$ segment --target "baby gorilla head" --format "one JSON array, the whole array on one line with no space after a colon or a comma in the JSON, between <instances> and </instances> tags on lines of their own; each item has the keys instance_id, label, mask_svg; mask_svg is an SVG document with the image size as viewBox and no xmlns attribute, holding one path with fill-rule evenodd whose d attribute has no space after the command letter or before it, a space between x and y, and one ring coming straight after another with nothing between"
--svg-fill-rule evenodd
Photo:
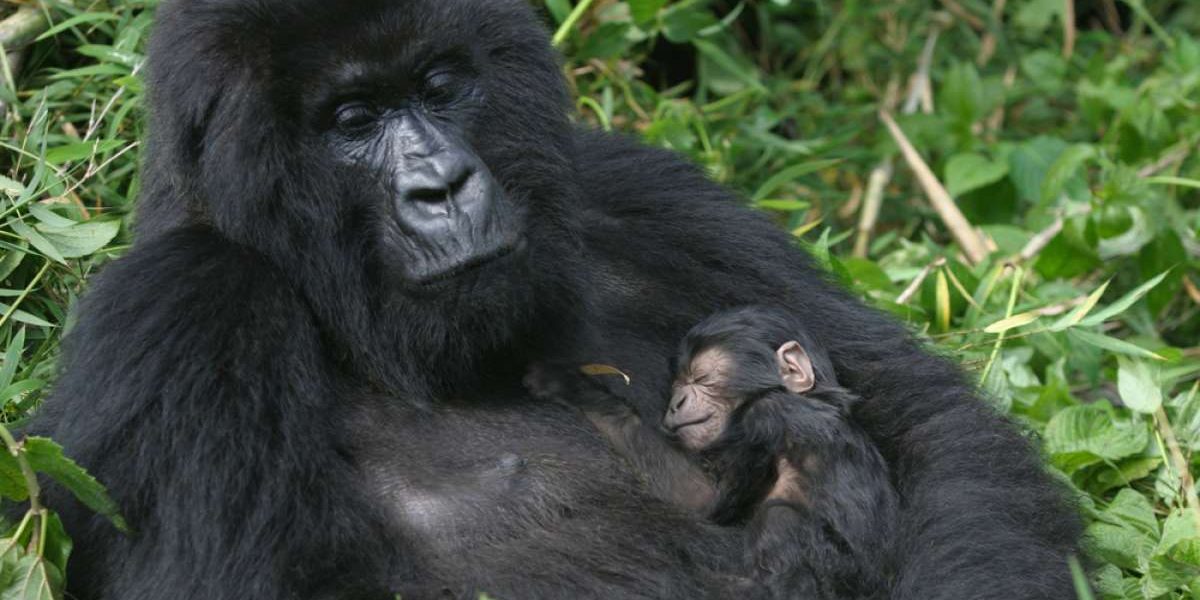
<instances>
[{"instance_id":1,"label":"baby gorilla head","mask_svg":"<svg viewBox=\"0 0 1200 600\"><path fill-rule=\"evenodd\" d=\"M696 326L687 334L680 349L672 396L662 422L663 428L676 436L684 447L693 451L703 450L713 445L727 429L732 416L745 406L773 391L786 391L797 394L811 391L817 384L834 385L832 365L824 353L809 351L817 346L805 335L803 327L786 312L762 307L744 307L715 314Z\"/></svg>"}]
</instances>

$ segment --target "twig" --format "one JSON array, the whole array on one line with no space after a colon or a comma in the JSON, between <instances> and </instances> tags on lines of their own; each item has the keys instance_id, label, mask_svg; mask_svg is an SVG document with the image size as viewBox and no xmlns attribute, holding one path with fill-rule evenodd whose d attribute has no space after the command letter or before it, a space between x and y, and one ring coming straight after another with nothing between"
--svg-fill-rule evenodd
<instances>
[{"instance_id":1,"label":"twig","mask_svg":"<svg viewBox=\"0 0 1200 600\"><path fill-rule=\"evenodd\" d=\"M994 141L995 135L1003 128L1006 113L1006 109L1003 100L996 108L987 120L986 127L990 141ZM1012 88L1016 81L1017 71L1017 66L1009 66L1006 70L1002 81L1006 91Z\"/></svg>"},{"instance_id":2,"label":"twig","mask_svg":"<svg viewBox=\"0 0 1200 600\"><path fill-rule=\"evenodd\" d=\"M1198 305L1200 305L1200 289L1191 280L1189 276L1183 276L1183 284L1186 292L1191 300Z\"/></svg>"},{"instance_id":3,"label":"twig","mask_svg":"<svg viewBox=\"0 0 1200 600\"><path fill-rule=\"evenodd\" d=\"M1101 3L1103 11L1103 19L1106 26L1114 36L1121 37L1123 33L1121 26L1119 12L1116 5L1115 0L1103 0Z\"/></svg>"},{"instance_id":4,"label":"twig","mask_svg":"<svg viewBox=\"0 0 1200 600\"><path fill-rule=\"evenodd\" d=\"M942 0L941 2L946 8L950 12L970 25L970 26L978 31L982 31L986 25L980 18L968 11L955 0Z\"/></svg>"},{"instance_id":5,"label":"twig","mask_svg":"<svg viewBox=\"0 0 1200 600\"><path fill-rule=\"evenodd\" d=\"M1074 0L1063 0L1064 6L1064 12L1062 16L1064 35L1064 43L1062 53L1063 57L1069 60L1073 55L1075 48L1077 35L1076 26L1076 13Z\"/></svg>"},{"instance_id":6,"label":"twig","mask_svg":"<svg viewBox=\"0 0 1200 600\"><path fill-rule=\"evenodd\" d=\"M1065 224L1065 219L1061 215L1056 218L1053 224L1035 235L1024 247L1019 254L1021 261L1029 261L1040 253L1062 230Z\"/></svg>"},{"instance_id":7,"label":"twig","mask_svg":"<svg viewBox=\"0 0 1200 600\"><path fill-rule=\"evenodd\" d=\"M1145 178L1153 176L1181 162L1189 156L1194 148L1194 141L1188 140L1175 146L1153 163L1142 168L1138 172L1139 176Z\"/></svg>"},{"instance_id":8,"label":"twig","mask_svg":"<svg viewBox=\"0 0 1200 600\"><path fill-rule=\"evenodd\" d=\"M903 114L913 114L919 106L927 114L931 114L934 109L932 96L931 75L932 61L936 46L944 26L936 20L931 25L931 30L919 58L918 67L910 79L909 94L902 108Z\"/></svg>"},{"instance_id":9,"label":"twig","mask_svg":"<svg viewBox=\"0 0 1200 600\"><path fill-rule=\"evenodd\" d=\"M1186 507L1189 508L1197 527L1200 528L1200 499L1198 499L1194 481L1190 472L1189 463L1183 455L1178 441L1170 424L1165 410L1160 406L1154 415L1155 424L1165 441L1174 469L1178 472L1182 489L1185 493L1186 501Z\"/></svg>"},{"instance_id":10,"label":"twig","mask_svg":"<svg viewBox=\"0 0 1200 600\"><path fill-rule=\"evenodd\" d=\"M945 257L940 257L925 266L896 300L896 304L905 305L916 295L923 283L934 270L943 266L946 262Z\"/></svg>"},{"instance_id":11,"label":"twig","mask_svg":"<svg viewBox=\"0 0 1200 600\"><path fill-rule=\"evenodd\" d=\"M892 116L885 111L880 113L880 118L888 129L925 192L933 207L962 249L970 263L977 264L985 260L989 254L986 245L976 232L974 228L959 209L953 199L903 132Z\"/></svg>"},{"instance_id":12,"label":"twig","mask_svg":"<svg viewBox=\"0 0 1200 600\"><path fill-rule=\"evenodd\" d=\"M870 241L870 237L877 223L882 208L884 192L893 175L894 170L891 158L886 158L871 171L864 202L857 229L857 235L853 256L863 258L867 257Z\"/></svg>"},{"instance_id":13,"label":"twig","mask_svg":"<svg viewBox=\"0 0 1200 600\"><path fill-rule=\"evenodd\" d=\"M985 34L981 42L980 49L976 61L977 65L981 67L987 64L994 55L997 47L997 39L994 30L1001 22L1006 5L1006 0L994 0L992 8L992 26Z\"/></svg>"}]
</instances>

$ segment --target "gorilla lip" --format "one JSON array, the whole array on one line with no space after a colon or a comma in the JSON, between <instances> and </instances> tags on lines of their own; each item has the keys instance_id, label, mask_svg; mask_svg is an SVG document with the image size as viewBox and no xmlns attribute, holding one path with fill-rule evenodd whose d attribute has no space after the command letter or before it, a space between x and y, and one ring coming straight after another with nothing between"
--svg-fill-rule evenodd
<instances>
[{"instance_id":1,"label":"gorilla lip","mask_svg":"<svg viewBox=\"0 0 1200 600\"><path fill-rule=\"evenodd\" d=\"M682 430L689 427L702 424L707 422L713 418L712 413L701 418L691 421L678 424L667 428L670 433L677 433Z\"/></svg>"},{"instance_id":2,"label":"gorilla lip","mask_svg":"<svg viewBox=\"0 0 1200 600\"><path fill-rule=\"evenodd\" d=\"M489 252L477 255L441 271L419 278L415 283L424 287L428 287L458 278L471 272L520 252L527 247L527 239L523 236L510 243L504 244Z\"/></svg>"}]
</instances>

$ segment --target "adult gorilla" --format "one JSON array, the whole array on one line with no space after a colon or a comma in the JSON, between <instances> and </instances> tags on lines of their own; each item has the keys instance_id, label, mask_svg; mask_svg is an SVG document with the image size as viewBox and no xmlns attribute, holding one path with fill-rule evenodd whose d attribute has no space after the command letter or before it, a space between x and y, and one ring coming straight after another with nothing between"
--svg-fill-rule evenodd
<instances>
[{"instance_id":1,"label":"adult gorilla","mask_svg":"<svg viewBox=\"0 0 1200 600\"><path fill-rule=\"evenodd\" d=\"M893 598L1065 598L1071 593L1065 564L1079 533L1075 520L1022 437L978 400L956 368L921 351L901 328L828 284L785 236L673 155L570 126L567 95L544 32L522 0L177 0L163 4L151 49L152 133L147 155L139 244L96 281L69 342L66 372L35 427L53 436L112 489L136 533L126 538L61 495L54 497L78 543L71 574L74 594L85 599L386 597L395 590L420 599L441 588L523 598L728 597L741 548L736 533L713 527L650 498L575 410L532 402L518 383L529 360L569 358L615 364L632 373L640 410L654 423L666 392L668 358L683 331L715 309L754 301L787 304L831 352L840 379L869 400L861 418L892 468L904 504Z\"/></svg>"}]
</instances>

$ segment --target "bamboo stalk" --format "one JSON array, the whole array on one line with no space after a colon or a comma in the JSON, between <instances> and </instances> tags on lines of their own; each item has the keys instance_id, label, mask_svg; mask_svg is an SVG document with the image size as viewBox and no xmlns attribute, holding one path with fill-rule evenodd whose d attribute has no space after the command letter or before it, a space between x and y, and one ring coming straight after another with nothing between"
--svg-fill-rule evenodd
<instances>
[{"instance_id":1,"label":"bamboo stalk","mask_svg":"<svg viewBox=\"0 0 1200 600\"><path fill-rule=\"evenodd\" d=\"M970 263L977 264L985 260L989 254L986 244L960 210L953 199L912 144L891 115L885 111L880 113L880 118L896 142L934 209L962 249Z\"/></svg>"}]
</instances>

